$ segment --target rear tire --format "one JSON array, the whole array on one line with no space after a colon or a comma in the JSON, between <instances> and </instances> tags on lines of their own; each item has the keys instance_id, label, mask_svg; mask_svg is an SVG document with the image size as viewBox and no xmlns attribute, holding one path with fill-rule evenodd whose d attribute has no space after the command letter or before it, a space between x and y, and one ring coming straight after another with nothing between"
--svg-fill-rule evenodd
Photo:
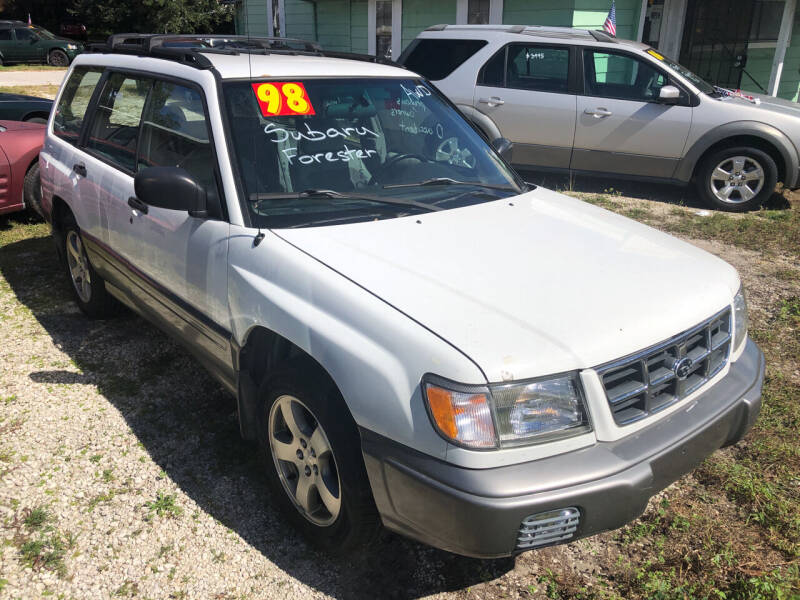
<instances>
[{"instance_id":1,"label":"rear tire","mask_svg":"<svg viewBox=\"0 0 800 600\"><path fill-rule=\"evenodd\" d=\"M80 231L73 217L69 215L62 223L60 239L62 260L76 302L83 313L91 319L107 318L117 312L117 305L115 299L106 291L104 280L99 276L90 263L84 247Z\"/></svg>"},{"instance_id":2,"label":"rear tire","mask_svg":"<svg viewBox=\"0 0 800 600\"><path fill-rule=\"evenodd\" d=\"M25 176L23 191L25 205L35 212L39 217L44 218L41 203L41 188L39 164L37 160L28 170Z\"/></svg>"},{"instance_id":3,"label":"rear tire","mask_svg":"<svg viewBox=\"0 0 800 600\"><path fill-rule=\"evenodd\" d=\"M50 66L63 67L67 67L69 64L69 59L66 53L59 49L54 49L49 53L48 58L48 63Z\"/></svg>"},{"instance_id":4,"label":"rear tire","mask_svg":"<svg viewBox=\"0 0 800 600\"><path fill-rule=\"evenodd\" d=\"M704 158L698 169L695 183L699 194L709 205L717 209L734 212L742 212L756 209L773 194L777 183L777 165L770 155L756 148L748 147L734 147L721 150Z\"/></svg>"},{"instance_id":5,"label":"rear tire","mask_svg":"<svg viewBox=\"0 0 800 600\"><path fill-rule=\"evenodd\" d=\"M380 529L380 520L374 503L361 452L360 440L356 425L339 391L327 377L315 374L319 369L311 360L303 358L293 362L265 381L260 388L259 443L270 489L283 514L306 538L310 543L331 554L344 554L372 542Z\"/></svg>"}]
</instances>

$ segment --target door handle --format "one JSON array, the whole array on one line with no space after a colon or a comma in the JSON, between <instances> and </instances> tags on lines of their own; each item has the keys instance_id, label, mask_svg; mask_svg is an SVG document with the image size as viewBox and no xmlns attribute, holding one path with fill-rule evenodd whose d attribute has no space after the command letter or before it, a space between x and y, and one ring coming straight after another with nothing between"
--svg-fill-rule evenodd
<instances>
[{"instance_id":1,"label":"door handle","mask_svg":"<svg viewBox=\"0 0 800 600\"><path fill-rule=\"evenodd\" d=\"M128 200L128 205L133 209L138 211L143 214L148 214L149 206L143 202L136 197L131 195Z\"/></svg>"},{"instance_id":2,"label":"door handle","mask_svg":"<svg viewBox=\"0 0 800 600\"><path fill-rule=\"evenodd\" d=\"M489 105L490 107L504 105L504 100L496 96L493 96L489 98L480 98L478 102Z\"/></svg>"},{"instance_id":3,"label":"door handle","mask_svg":"<svg viewBox=\"0 0 800 600\"><path fill-rule=\"evenodd\" d=\"M73 171L77 174L83 177L87 177L87 170L84 164L82 163L77 163L73 165Z\"/></svg>"},{"instance_id":4,"label":"door handle","mask_svg":"<svg viewBox=\"0 0 800 600\"><path fill-rule=\"evenodd\" d=\"M600 107L594 109L588 108L584 110L584 114L591 115L597 118L601 118L610 116L614 113L605 108Z\"/></svg>"}]
</instances>

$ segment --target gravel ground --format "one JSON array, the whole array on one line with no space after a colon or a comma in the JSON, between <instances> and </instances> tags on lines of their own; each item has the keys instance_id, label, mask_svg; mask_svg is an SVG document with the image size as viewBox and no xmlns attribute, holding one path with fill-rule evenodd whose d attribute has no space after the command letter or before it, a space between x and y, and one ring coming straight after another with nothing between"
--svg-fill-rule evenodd
<instances>
[{"instance_id":1,"label":"gravel ground","mask_svg":"<svg viewBox=\"0 0 800 600\"><path fill-rule=\"evenodd\" d=\"M429 596L440 598L546 598L551 594L545 581L549 569L578 579L599 590L612 566L632 550L613 532L508 560L483 561L461 558L385 533L373 547L341 560L315 553L284 523L270 502L254 447L240 441L232 400L186 352L144 321L126 312L111 320L91 323L74 307L45 226L20 225L0 218L0 229L31 227L36 230L0 248L0 555L0 598L39 598L47 596L82 599L118 597L157 598L407 598ZM716 242L698 244L732 262L743 274L756 316L774 292L769 274L779 267L797 268L780 257L768 259ZM690 475L664 492L678 498L699 485ZM615 196L619 200L657 212L673 205ZM722 500L715 508L721 515L742 518ZM783 283L797 291L797 280Z\"/></svg>"}]
</instances>

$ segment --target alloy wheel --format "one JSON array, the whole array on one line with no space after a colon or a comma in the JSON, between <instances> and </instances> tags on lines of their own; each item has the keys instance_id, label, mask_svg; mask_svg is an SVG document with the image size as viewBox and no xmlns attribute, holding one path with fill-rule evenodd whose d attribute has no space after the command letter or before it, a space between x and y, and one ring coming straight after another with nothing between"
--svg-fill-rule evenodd
<instances>
[{"instance_id":1,"label":"alloy wheel","mask_svg":"<svg viewBox=\"0 0 800 600\"><path fill-rule=\"evenodd\" d=\"M311 410L297 398L289 395L282 395L274 402L269 412L269 443L273 461L283 488L297 509L303 516L316 525L323 527L334 524L341 510L342 492L338 469L325 431Z\"/></svg>"},{"instance_id":2,"label":"alloy wheel","mask_svg":"<svg viewBox=\"0 0 800 600\"><path fill-rule=\"evenodd\" d=\"M67 259L71 280L76 291L80 299L85 303L89 303L91 299L91 276L89 264L82 242L78 233L74 230L69 230L66 237L66 249Z\"/></svg>"},{"instance_id":3,"label":"alloy wheel","mask_svg":"<svg viewBox=\"0 0 800 600\"><path fill-rule=\"evenodd\" d=\"M435 160L442 162L446 162L452 165L461 167L474 168L476 164L476 160L471 151L467 148L461 148L458 137L451 137L442 141L436 149L435 156Z\"/></svg>"},{"instance_id":4,"label":"alloy wheel","mask_svg":"<svg viewBox=\"0 0 800 600\"><path fill-rule=\"evenodd\" d=\"M729 204L740 204L752 200L763 188L766 176L763 168L757 160L747 156L734 156L721 161L712 172L709 182L711 192L721 202Z\"/></svg>"}]
</instances>

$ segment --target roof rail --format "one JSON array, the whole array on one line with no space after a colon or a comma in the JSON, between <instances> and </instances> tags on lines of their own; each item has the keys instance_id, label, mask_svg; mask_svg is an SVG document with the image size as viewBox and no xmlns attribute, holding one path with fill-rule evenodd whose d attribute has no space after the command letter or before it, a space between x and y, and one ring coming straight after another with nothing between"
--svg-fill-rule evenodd
<instances>
[{"instance_id":1,"label":"roof rail","mask_svg":"<svg viewBox=\"0 0 800 600\"><path fill-rule=\"evenodd\" d=\"M105 44L91 44L87 51L97 53L116 53L159 58L176 61L200 69L209 69L213 67L212 62L203 54L284 54L303 55L338 58L383 64L404 68L390 60L370 55L344 52L324 51L318 43L295 38L269 37L255 37L239 35L165 34L122 33L110 35Z\"/></svg>"},{"instance_id":2,"label":"roof rail","mask_svg":"<svg viewBox=\"0 0 800 600\"><path fill-rule=\"evenodd\" d=\"M601 42L618 43L617 39L604 31L600 30L589 30L589 34L597 41Z\"/></svg>"},{"instance_id":3,"label":"roof rail","mask_svg":"<svg viewBox=\"0 0 800 600\"><path fill-rule=\"evenodd\" d=\"M444 30L446 29L448 25L446 24L436 24L426 28L425 31L439 31Z\"/></svg>"}]
</instances>

